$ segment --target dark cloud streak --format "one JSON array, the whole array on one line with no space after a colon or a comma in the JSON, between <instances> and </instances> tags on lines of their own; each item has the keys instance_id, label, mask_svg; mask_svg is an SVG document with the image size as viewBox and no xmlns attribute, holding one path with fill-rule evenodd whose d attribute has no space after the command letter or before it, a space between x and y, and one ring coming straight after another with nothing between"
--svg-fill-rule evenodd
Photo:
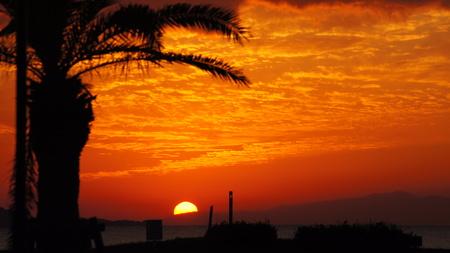
<instances>
[{"instance_id":1,"label":"dark cloud streak","mask_svg":"<svg viewBox=\"0 0 450 253\"><path fill-rule=\"evenodd\" d=\"M275 3L287 3L295 6L302 7L306 7L314 5L354 5L362 7L375 8L385 9L400 8L410 8L427 7L450 8L450 0L263 0L265 1Z\"/></svg>"},{"instance_id":2,"label":"dark cloud streak","mask_svg":"<svg viewBox=\"0 0 450 253\"><path fill-rule=\"evenodd\" d=\"M158 8L168 4L182 3L199 4L206 4L211 5L228 8L235 9L242 3L245 1L243 0L155 0L122 0L122 2L129 2L147 4L153 7L154 7Z\"/></svg>"},{"instance_id":3,"label":"dark cloud streak","mask_svg":"<svg viewBox=\"0 0 450 253\"><path fill-rule=\"evenodd\" d=\"M353 5L363 7L381 9L393 11L397 9L419 8L422 7L433 7L437 8L450 9L450 0L260 0L260 1L277 4L284 4L286 3L301 8L316 5ZM156 7L160 7L167 4L172 4L182 2L196 4L208 4L235 9L241 4L245 2L245 0L159 0L155 1L149 0L126 0L129 1L143 3Z\"/></svg>"}]
</instances>

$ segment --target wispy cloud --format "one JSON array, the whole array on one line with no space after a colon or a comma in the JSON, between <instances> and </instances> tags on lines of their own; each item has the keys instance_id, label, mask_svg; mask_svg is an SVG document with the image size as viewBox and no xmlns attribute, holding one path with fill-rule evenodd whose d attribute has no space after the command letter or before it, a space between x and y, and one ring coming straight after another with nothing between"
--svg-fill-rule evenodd
<instances>
[{"instance_id":1,"label":"wispy cloud","mask_svg":"<svg viewBox=\"0 0 450 253\"><path fill-rule=\"evenodd\" d=\"M150 3L153 6L160 7L166 4L172 4L182 2L186 2L194 4L213 4L213 5L231 8L237 8L241 5L256 2L263 2L275 4L289 4L301 8L320 5L353 5L365 8L376 8L383 9L390 12L395 11L393 8L401 9L408 8L431 7L448 9L450 6L450 0L229 0L225 1L219 0L186 0L182 1L178 0L161 0ZM148 1L142 0L129 0L127 1L135 2L148 3Z\"/></svg>"},{"instance_id":2,"label":"wispy cloud","mask_svg":"<svg viewBox=\"0 0 450 253\"><path fill-rule=\"evenodd\" d=\"M271 3L287 3L301 8L310 6L319 5L351 5L358 6L364 8L377 8L392 12L397 8L399 9L410 8L429 7L442 8L446 9L450 8L450 1L446 0L263 0Z\"/></svg>"},{"instance_id":3,"label":"wispy cloud","mask_svg":"<svg viewBox=\"0 0 450 253\"><path fill-rule=\"evenodd\" d=\"M392 5L419 8L427 6L445 6L445 1L288 1L292 5L311 8L295 8L277 5L284 1L270 1L277 4L268 4L261 1L247 1L239 6L244 23L252 28L253 38L243 47L231 45L214 35L199 35L195 32L170 30L164 39L168 49L219 56L243 68L253 81L251 88L244 88L212 79L204 73L193 68L174 65L149 70L149 76L131 70L126 78L114 76L104 79L92 78L98 98L96 105L97 116L88 150L109 153L123 152L136 158L134 162L120 161L108 168L87 165L83 179L95 179L109 177L131 177L143 174L155 174L206 167L231 166L248 163L261 163L282 157L413 144L450 141L447 129L450 125L448 117L450 105L450 56L448 52L450 12L430 9L412 14L401 20L377 20L375 10L373 17L365 16L365 12L355 12L349 5L355 8L376 7ZM322 9L324 4L330 6L326 13Z\"/></svg>"}]
</instances>

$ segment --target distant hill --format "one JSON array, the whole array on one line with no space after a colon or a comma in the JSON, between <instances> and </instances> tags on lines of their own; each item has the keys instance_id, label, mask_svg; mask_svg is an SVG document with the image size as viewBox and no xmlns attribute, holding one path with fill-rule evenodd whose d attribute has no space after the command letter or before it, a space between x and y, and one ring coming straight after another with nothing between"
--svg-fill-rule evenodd
<instances>
[{"instance_id":1,"label":"distant hill","mask_svg":"<svg viewBox=\"0 0 450 253\"><path fill-rule=\"evenodd\" d=\"M141 221L123 220L115 220L99 219L100 222L108 225L121 226L128 226L137 225L141 224ZM9 225L10 219L9 212L8 210L1 207L0 208L0 228L8 227Z\"/></svg>"},{"instance_id":2,"label":"distant hill","mask_svg":"<svg viewBox=\"0 0 450 253\"><path fill-rule=\"evenodd\" d=\"M435 196L420 197L409 193L401 192L374 194L358 198L352 198L303 204L297 205L279 207L259 212L250 212L242 213L242 218L247 219L269 220L274 224L305 224L324 223L326 224L346 221L355 222L381 221L398 224L407 225L450 225L450 198Z\"/></svg>"},{"instance_id":3,"label":"distant hill","mask_svg":"<svg viewBox=\"0 0 450 253\"><path fill-rule=\"evenodd\" d=\"M134 226L142 224L142 221L126 220L115 220L99 219L99 222L105 224L109 226Z\"/></svg>"}]
</instances>

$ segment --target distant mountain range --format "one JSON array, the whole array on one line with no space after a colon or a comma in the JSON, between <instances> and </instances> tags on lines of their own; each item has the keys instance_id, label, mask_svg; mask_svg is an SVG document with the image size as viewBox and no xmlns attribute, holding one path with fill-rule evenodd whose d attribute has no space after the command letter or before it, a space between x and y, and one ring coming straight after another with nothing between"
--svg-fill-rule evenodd
<instances>
[{"instance_id":1,"label":"distant mountain range","mask_svg":"<svg viewBox=\"0 0 450 253\"><path fill-rule=\"evenodd\" d=\"M351 222L375 222L380 221L404 225L450 225L450 198L437 196L420 197L409 193L401 192L393 192L389 193L374 194L358 198L352 198L318 202L287 206L282 206L266 210L258 211L235 212L235 220L260 221L269 221L273 224L292 224L337 223L346 221ZM164 224L179 225L207 225L208 213L203 212L185 215L168 217L164 218ZM126 220L116 221L104 220L100 220L108 225L135 225L141 223L138 221L132 221ZM9 220L8 211L0 207L0 227L7 226ZM214 221L218 222L225 219L226 213L214 213Z\"/></svg>"},{"instance_id":2,"label":"distant mountain range","mask_svg":"<svg viewBox=\"0 0 450 253\"><path fill-rule=\"evenodd\" d=\"M438 196L429 196L423 197L404 192L391 192L385 193L373 194L357 198L351 198L317 202L277 207L265 210L253 211L236 212L234 216L236 220L256 221L269 221L273 224L327 224L340 223L345 221L365 223L366 222L377 222L381 221L389 223L404 225L450 225L450 198ZM207 213L200 213L195 215L191 215L181 219L178 217L169 217L163 221L167 224L206 224L208 215ZM227 215L223 213L214 213L216 223L226 219Z\"/></svg>"},{"instance_id":3,"label":"distant mountain range","mask_svg":"<svg viewBox=\"0 0 450 253\"><path fill-rule=\"evenodd\" d=\"M349 222L359 222L380 221L405 225L450 225L450 198L435 196L420 197L409 193L401 192L393 192L391 193L374 194L358 198L352 198L303 204L290 206L284 206L275 208L261 212L249 213L242 218L247 219L254 217L260 220L268 219L274 224L297 224L332 223L348 221Z\"/></svg>"}]
</instances>

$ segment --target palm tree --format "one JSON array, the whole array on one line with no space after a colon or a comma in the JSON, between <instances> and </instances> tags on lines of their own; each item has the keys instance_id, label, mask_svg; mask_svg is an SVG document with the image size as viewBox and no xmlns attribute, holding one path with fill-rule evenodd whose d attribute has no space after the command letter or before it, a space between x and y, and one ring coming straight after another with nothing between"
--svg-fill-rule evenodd
<instances>
[{"instance_id":1,"label":"palm tree","mask_svg":"<svg viewBox=\"0 0 450 253\"><path fill-rule=\"evenodd\" d=\"M184 54L165 51L162 42L165 29L171 27L194 28L222 34L234 41L240 43L246 39L247 31L241 24L236 14L232 11L205 5L175 4L155 10L146 5L136 4L118 5L112 0L42 0L30 2L28 20L28 46L27 53L29 92L29 142L38 167L37 195L38 199L37 210L38 233L37 246L40 252L73 252L81 250L81 238L79 234L79 210L78 205L79 183L79 162L82 150L88 140L91 124L94 119L92 103L95 97L81 79L83 74L105 67L131 64L135 63L161 66L161 63L180 63L194 66L211 74L216 77L243 85L248 85L249 81L240 70L219 59L200 55ZM0 0L0 4L10 17L9 23L0 33L0 62L11 65L16 65L16 52L14 47L17 9L15 0Z\"/></svg>"},{"instance_id":2,"label":"palm tree","mask_svg":"<svg viewBox=\"0 0 450 253\"><path fill-rule=\"evenodd\" d=\"M16 40L15 47L16 73L16 141L15 162L12 177L12 184L10 190L13 200L10 209L11 213L13 213L10 232L10 245L13 252L22 252L26 251L28 245L27 240L27 220L30 215L27 205L27 192L32 192L27 190L27 175L31 174L34 179L34 170L29 167L33 163L27 163L30 159L30 149L26 140L27 136L27 114L26 110L27 98L27 89L26 85L27 67L26 27L26 19L27 0L18 0L16 4L19 6L16 16Z\"/></svg>"}]
</instances>

